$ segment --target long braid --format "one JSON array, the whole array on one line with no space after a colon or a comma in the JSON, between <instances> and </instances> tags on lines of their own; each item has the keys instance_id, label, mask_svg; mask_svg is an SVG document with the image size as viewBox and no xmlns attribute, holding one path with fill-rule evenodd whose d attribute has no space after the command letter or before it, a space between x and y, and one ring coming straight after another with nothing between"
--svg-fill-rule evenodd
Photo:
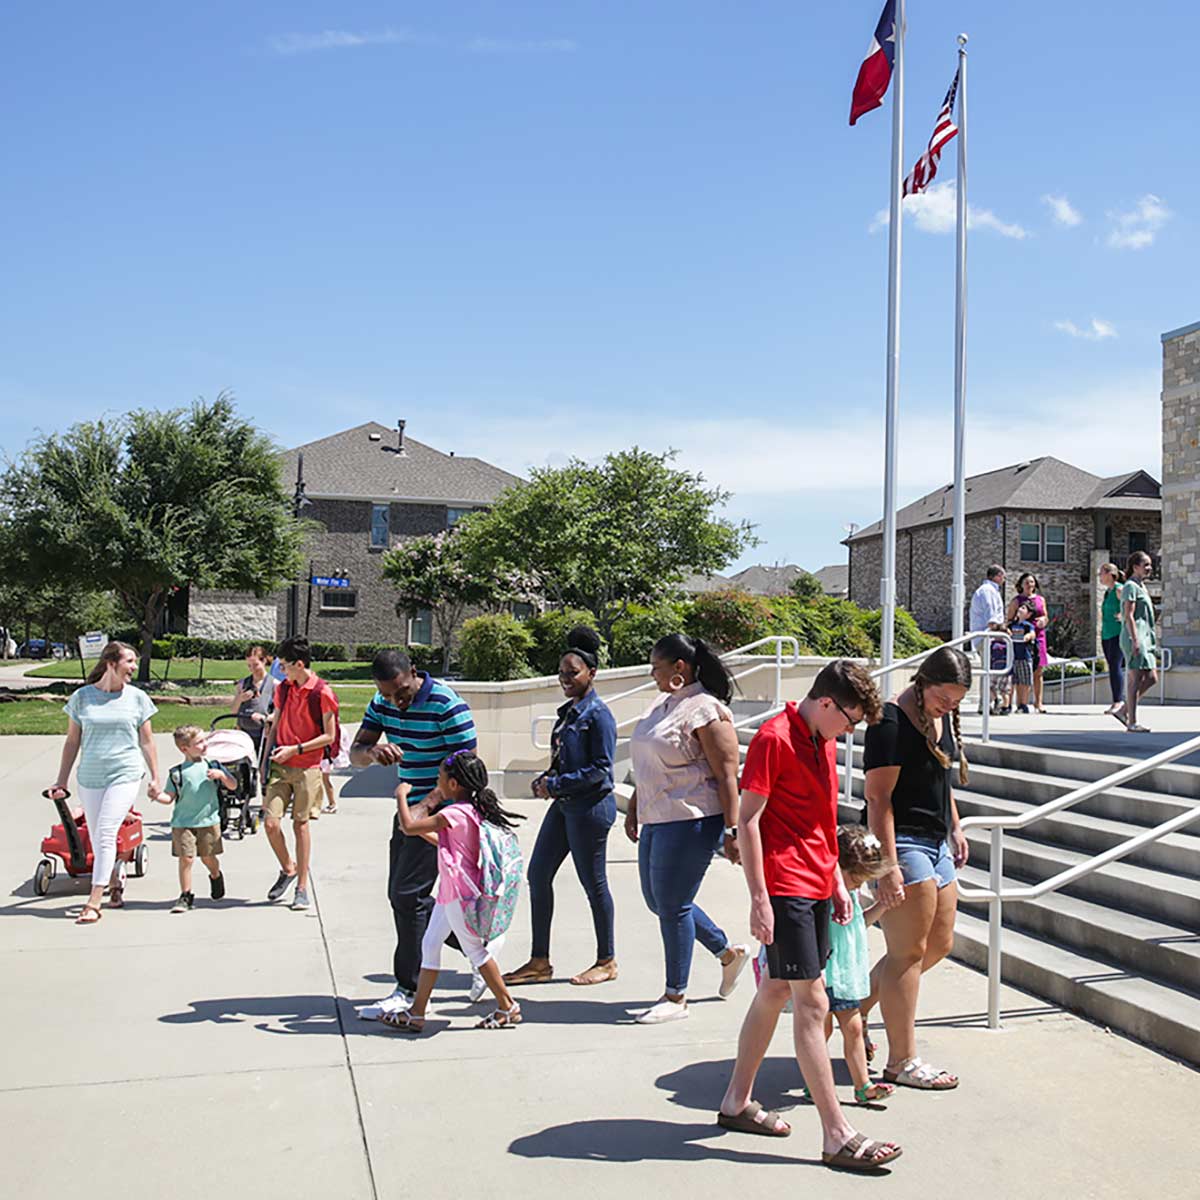
<instances>
[{"instance_id":1,"label":"long braid","mask_svg":"<svg viewBox=\"0 0 1200 1200\"><path fill-rule=\"evenodd\" d=\"M924 708L924 680L919 674L914 678L912 683L919 721L919 728L925 737L928 749L939 764L944 768L949 768L951 762L938 743L934 726Z\"/></svg>"},{"instance_id":2,"label":"long braid","mask_svg":"<svg viewBox=\"0 0 1200 1200\"><path fill-rule=\"evenodd\" d=\"M959 763L958 777L960 786L967 786L969 779L968 763L961 734L959 706L952 709L951 718L953 735L956 746Z\"/></svg>"},{"instance_id":3,"label":"long braid","mask_svg":"<svg viewBox=\"0 0 1200 1200\"><path fill-rule=\"evenodd\" d=\"M504 810L495 792L488 786L488 774L486 766L477 755L469 751L458 751L447 757L444 764L451 777L468 791L472 804L482 819L507 831L514 831L514 821L524 819L524 815Z\"/></svg>"}]
</instances>

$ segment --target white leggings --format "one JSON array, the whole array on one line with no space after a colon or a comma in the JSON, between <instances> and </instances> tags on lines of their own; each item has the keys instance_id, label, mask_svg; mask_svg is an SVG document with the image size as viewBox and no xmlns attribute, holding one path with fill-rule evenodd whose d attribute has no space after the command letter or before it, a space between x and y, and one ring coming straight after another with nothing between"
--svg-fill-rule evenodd
<instances>
[{"instance_id":1,"label":"white leggings","mask_svg":"<svg viewBox=\"0 0 1200 1200\"><path fill-rule=\"evenodd\" d=\"M485 943L466 927L461 900L435 904L422 944L422 970L440 970L441 952L444 944L451 931L456 935L463 952L475 970L479 969L500 945L501 938L493 939L491 943Z\"/></svg>"},{"instance_id":2,"label":"white leggings","mask_svg":"<svg viewBox=\"0 0 1200 1200\"><path fill-rule=\"evenodd\" d=\"M118 831L126 815L133 806L141 786L140 780L114 783L105 788L90 788L79 786L78 791L83 806L94 857L92 875L92 887L101 887L109 882L115 866Z\"/></svg>"}]
</instances>

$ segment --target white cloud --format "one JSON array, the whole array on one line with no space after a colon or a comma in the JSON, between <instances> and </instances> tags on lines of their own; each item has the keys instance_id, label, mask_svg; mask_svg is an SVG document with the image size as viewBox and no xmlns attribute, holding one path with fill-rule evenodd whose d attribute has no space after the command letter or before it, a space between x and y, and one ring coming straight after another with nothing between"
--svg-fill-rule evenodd
<instances>
[{"instance_id":1,"label":"white cloud","mask_svg":"<svg viewBox=\"0 0 1200 1200\"><path fill-rule=\"evenodd\" d=\"M1122 212L1110 212L1108 216L1112 226L1106 242L1111 248L1139 250L1152 245L1158 233L1173 215L1158 196L1149 193L1140 198L1133 210Z\"/></svg>"},{"instance_id":2,"label":"white cloud","mask_svg":"<svg viewBox=\"0 0 1200 1200\"><path fill-rule=\"evenodd\" d=\"M1099 341L1117 337L1117 330L1110 322L1093 317L1088 325L1081 327L1076 325L1073 321L1066 319L1054 322L1054 328L1075 338L1093 341Z\"/></svg>"},{"instance_id":3,"label":"white cloud","mask_svg":"<svg viewBox=\"0 0 1200 1200\"><path fill-rule=\"evenodd\" d=\"M470 52L488 54L525 53L571 53L577 49L577 44L572 40L564 38L518 39L487 37L476 37L467 43L466 48Z\"/></svg>"},{"instance_id":4,"label":"white cloud","mask_svg":"<svg viewBox=\"0 0 1200 1200\"><path fill-rule=\"evenodd\" d=\"M956 182L934 183L924 192L906 197L903 202L903 210L922 232L938 234L953 233L956 227ZM1022 240L1030 236L1027 230L1017 224L1003 221L990 210L968 205L968 229L987 229L1011 239ZM871 234L887 228L890 222L888 209L878 211L869 228Z\"/></svg>"},{"instance_id":5,"label":"white cloud","mask_svg":"<svg viewBox=\"0 0 1200 1200\"><path fill-rule=\"evenodd\" d=\"M1042 201L1050 208L1052 217L1056 224L1067 227L1075 227L1082 223L1083 217L1071 204L1065 195L1046 194L1042 197Z\"/></svg>"},{"instance_id":6,"label":"white cloud","mask_svg":"<svg viewBox=\"0 0 1200 1200\"><path fill-rule=\"evenodd\" d=\"M287 56L376 45L414 44L432 44L435 40L408 30L389 28L377 31L357 32L341 30L326 30L313 33L289 33L273 35L267 39L268 46L275 54Z\"/></svg>"}]
</instances>

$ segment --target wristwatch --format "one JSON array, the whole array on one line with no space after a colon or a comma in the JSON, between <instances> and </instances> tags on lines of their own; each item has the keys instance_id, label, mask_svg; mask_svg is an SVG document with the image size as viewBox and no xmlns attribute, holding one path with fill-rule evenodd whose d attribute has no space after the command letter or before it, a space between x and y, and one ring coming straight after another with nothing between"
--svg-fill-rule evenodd
<instances>
[{"instance_id":1,"label":"wristwatch","mask_svg":"<svg viewBox=\"0 0 1200 1200\"><path fill-rule=\"evenodd\" d=\"M737 826L727 826L724 830L724 836L737 840L738 832Z\"/></svg>"}]
</instances>

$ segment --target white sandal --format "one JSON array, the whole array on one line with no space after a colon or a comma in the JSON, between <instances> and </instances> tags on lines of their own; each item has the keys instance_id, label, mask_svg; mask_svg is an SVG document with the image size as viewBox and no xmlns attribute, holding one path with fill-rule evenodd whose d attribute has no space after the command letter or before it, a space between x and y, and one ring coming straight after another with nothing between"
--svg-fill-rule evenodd
<instances>
[{"instance_id":1,"label":"white sandal","mask_svg":"<svg viewBox=\"0 0 1200 1200\"><path fill-rule=\"evenodd\" d=\"M898 1086L913 1088L919 1090L951 1090L957 1087L959 1082L950 1072L936 1068L917 1057L902 1064L898 1072L887 1068L883 1072L883 1080Z\"/></svg>"}]
</instances>

